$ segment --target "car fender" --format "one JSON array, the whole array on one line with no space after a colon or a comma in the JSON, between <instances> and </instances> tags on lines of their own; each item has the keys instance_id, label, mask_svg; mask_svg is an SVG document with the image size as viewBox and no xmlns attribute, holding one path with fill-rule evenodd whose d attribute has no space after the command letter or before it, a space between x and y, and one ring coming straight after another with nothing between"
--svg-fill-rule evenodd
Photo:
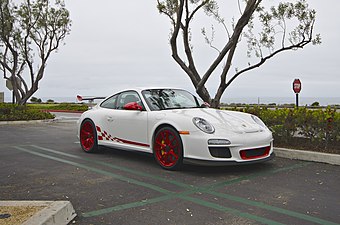
<instances>
[{"instance_id":1,"label":"car fender","mask_svg":"<svg viewBox=\"0 0 340 225\"><path fill-rule=\"evenodd\" d=\"M191 132L200 131L195 126L192 121L192 118L188 118L188 116L184 116L172 113L173 112L164 113L166 112L151 112L149 115L148 123L149 131L149 139L151 150L153 146L153 139L155 134L160 127L166 126L170 126L172 127L179 132L186 131Z\"/></svg>"},{"instance_id":2,"label":"car fender","mask_svg":"<svg viewBox=\"0 0 340 225\"><path fill-rule=\"evenodd\" d=\"M95 107L82 113L78 121L77 120L77 124L78 130L77 128L77 133L78 139L80 134L80 128L82 123L85 119L89 119L96 125L94 126L98 126L99 124L100 119L100 115L94 112L98 110Z\"/></svg>"}]
</instances>

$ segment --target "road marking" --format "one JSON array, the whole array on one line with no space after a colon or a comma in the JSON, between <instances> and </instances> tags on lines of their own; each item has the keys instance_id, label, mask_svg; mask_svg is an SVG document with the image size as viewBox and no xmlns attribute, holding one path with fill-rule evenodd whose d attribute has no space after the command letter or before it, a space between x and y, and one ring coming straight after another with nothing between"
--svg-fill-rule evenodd
<instances>
[{"instance_id":1,"label":"road marking","mask_svg":"<svg viewBox=\"0 0 340 225\"><path fill-rule=\"evenodd\" d=\"M29 145L31 147L56 154L91 162L137 175L147 177L189 189L189 190L179 193L175 193L164 189L158 186L150 184L102 170L74 162L55 157L17 146L13 147L19 150L46 158L76 166L101 174L113 177L117 179L145 187L159 192L166 195L158 197L116 206L84 213L81 214L85 217L92 217L116 211L132 208L164 201L175 198L179 198L221 211L227 212L249 219L255 220L264 223L276 225L280 223L261 217L251 214L242 212L236 209L225 207L211 202L188 196L197 192L209 194L248 205L279 213L300 219L326 225L338 225L338 224L315 217L265 204L261 202L253 201L239 197L213 191L214 189L243 181L244 180L252 179L263 175L276 173L303 167L312 163L302 162L291 166L269 171L261 172L210 185L201 187L197 187L180 182L171 180L126 168L99 161L62 152L34 145Z\"/></svg>"},{"instance_id":2,"label":"road marking","mask_svg":"<svg viewBox=\"0 0 340 225\"><path fill-rule=\"evenodd\" d=\"M116 211L138 207L146 205L164 201L174 198L174 196L170 195L163 195L165 196L155 197L157 198L148 199L136 202L129 203L112 207L106 208L100 210L90 211L92 212L82 213L83 218L84 217L92 217L101 215L109 213Z\"/></svg>"},{"instance_id":3,"label":"road marking","mask_svg":"<svg viewBox=\"0 0 340 225\"><path fill-rule=\"evenodd\" d=\"M37 152L33 150L26 149L22 147L16 146L13 147L17 149L31 154L50 159L56 161L71 165L78 167L107 176L109 176L117 179L123 181L133 184L141 186L165 194L169 194L173 193L173 192L166 190L155 185L150 184L136 180L135 179L129 178L109 172L82 164L67 160L48 155L41 153Z\"/></svg>"},{"instance_id":4,"label":"road marking","mask_svg":"<svg viewBox=\"0 0 340 225\"><path fill-rule=\"evenodd\" d=\"M49 152L51 152L57 154L79 159L94 163L100 165L107 166L107 167L119 170L137 175L154 179L179 186L180 187L189 188L193 188L193 186L188 184L184 184L184 183L173 180L166 179L161 177L142 172L124 167L119 166L108 163L103 162L91 159L92 158L83 157L70 154L42 147L34 145L31 145L32 147Z\"/></svg>"},{"instance_id":5,"label":"road marking","mask_svg":"<svg viewBox=\"0 0 340 225\"><path fill-rule=\"evenodd\" d=\"M279 168L280 169L271 170L269 171L259 172L233 179L225 181L220 182L209 186L210 188L208 189L215 189L229 185L236 183L238 183L242 181L252 179L260 176L265 175L275 174L281 172L292 170L304 167L313 163L309 162L301 162L291 166Z\"/></svg>"},{"instance_id":6,"label":"road marking","mask_svg":"<svg viewBox=\"0 0 340 225\"><path fill-rule=\"evenodd\" d=\"M253 201L239 197L226 194L212 191L205 192L215 196L238 202L256 207L283 214L293 217L308 221L315 223L318 223L324 225L340 225L335 223L315 217L296 212L281 208L269 205L267 205L261 202Z\"/></svg>"},{"instance_id":7,"label":"road marking","mask_svg":"<svg viewBox=\"0 0 340 225\"><path fill-rule=\"evenodd\" d=\"M266 218L251 214L239 211L239 210L222 206L215 203L210 202L188 196L183 196L185 197L181 197L184 199L200 205L218 210L218 211L227 212L231 213L240 217L241 217L253 220L260 222L264 224L275 225L283 225L283 224Z\"/></svg>"}]
</instances>

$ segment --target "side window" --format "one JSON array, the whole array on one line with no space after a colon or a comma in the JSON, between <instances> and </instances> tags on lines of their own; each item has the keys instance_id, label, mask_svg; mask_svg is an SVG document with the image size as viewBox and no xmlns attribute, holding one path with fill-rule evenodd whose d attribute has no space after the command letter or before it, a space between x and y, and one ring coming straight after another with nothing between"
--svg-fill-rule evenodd
<instances>
[{"instance_id":1,"label":"side window","mask_svg":"<svg viewBox=\"0 0 340 225\"><path fill-rule=\"evenodd\" d=\"M117 97L119 95L114 95L116 96L113 96L107 99L103 102L102 102L100 106L104 108L112 109L116 109Z\"/></svg>"},{"instance_id":2,"label":"side window","mask_svg":"<svg viewBox=\"0 0 340 225\"><path fill-rule=\"evenodd\" d=\"M123 109L124 105L126 105L128 103L135 102L142 106L144 109L144 107L140 98L138 94L139 93L137 93L133 91L126 91L128 92L124 92L119 95L117 107L119 109Z\"/></svg>"}]
</instances>

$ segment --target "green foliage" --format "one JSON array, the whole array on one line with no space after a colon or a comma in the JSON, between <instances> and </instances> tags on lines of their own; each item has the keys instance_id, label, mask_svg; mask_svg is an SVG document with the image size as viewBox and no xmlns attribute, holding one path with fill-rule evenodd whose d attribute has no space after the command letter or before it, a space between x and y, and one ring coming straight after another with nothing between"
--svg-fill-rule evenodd
<instances>
[{"instance_id":1,"label":"green foliage","mask_svg":"<svg viewBox=\"0 0 340 225\"><path fill-rule=\"evenodd\" d=\"M33 103L41 103L42 101L39 97L39 99L35 97L33 97L29 100Z\"/></svg>"},{"instance_id":2,"label":"green foliage","mask_svg":"<svg viewBox=\"0 0 340 225\"><path fill-rule=\"evenodd\" d=\"M299 0L294 3L288 2L280 2L277 6L273 6L266 10L265 7L257 7L256 13L258 16L262 29L261 33L253 32L256 25L252 22L248 24L248 31L245 36L248 40L248 56L254 55L261 58L265 57L263 53L265 48L271 52L281 48L282 50L288 48L294 49L301 48L310 42L314 45L321 44L321 38L319 33L313 36L313 32L316 15L316 11L310 8L306 0ZM276 42L280 44L276 46Z\"/></svg>"},{"instance_id":3,"label":"green foliage","mask_svg":"<svg viewBox=\"0 0 340 225\"><path fill-rule=\"evenodd\" d=\"M327 148L331 145L334 147L339 145L340 139L340 113L330 107L323 109L314 110L303 107L292 109L285 108L283 109L271 109L256 107L247 107L243 108L234 108L233 110L241 111L253 114L259 116L273 133L274 139L281 143L288 143L292 142L294 138L299 137L307 139L310 145L317 146L321 148Z\"/></svg>"},{"instance_id":4,"label":"green foliage","mask_svg":"<svg viewBox=\"0 0 340 225\"><path fill-rule=\"evenodd\" d=\"M67 103L59 103L61 104L53 103L50 103L46 104L28 104L27 107L29 108L43 110L57 110L76 111L83 112L87 110L88 110L88 105L83 104Z\"/></svg>"},{"instance_id":5,"label":"green foliage","mask_svg":"<svg viewBox=\"0 0 340 225\"><path fill-rule=\"evenodd\" d=\"M318 102L314 102L310 105L314 107L319 107L320 105L320 103Z\"/></svg>"},{"instance_id":6,"label":"green foliage","mask_svg":"<svg viewBox=\"0 0 340 225\"><path fill-rule=\"evenodd\" d=\"M340 141L340 122L339 117L340 119L339 113L336 112L336 109L332 109L329 107L325 110L307 110L306 108L302 108L298 110L299 116L298 114L299 121L298 119L298 124L301 130L299 130L299 134L304 136L308 138L312 142L316 144L324 144L326 148L331 142Z\"/></svg>"},{"instance_id":7,"label":"green foliage","mask_svg":"<svg viewBox=\"0 0 340 225\"><path fill-rule=\"evenodd\" d=\"M16 1L4 0L0 0L0 70L3 74L4 79L10 81L12 85L16 103L25 105L28 100L38 89L40 80L43 78L47 63L51 53L57 51L70 31L71 23L69 12L65 7L64 0L53 0L49 1L43 0L20 0Z\"/></svg>"},{"instance_id":8,"label":"green foliage","mask_svg":"<svg viewBox=\"0 0 340 225\"><path fill-rule=\"evenodd\" d=\"M74 104L64 103L60 103L62 104L55 105L54 104L52 108L50 109L54 110L53 109L58 110L62 110L79 111L84 111L88 110L88 106L84 104Z\"/></svg>"},{"instance_id":9,"label":"green foliage","mask_svg":"<svg viewBox=\"0 0 340 225\"><path fill-rule=\"evenodd\" d=\"M29 120L34 120L53 119L55 115L49 114L51 113L44 111L46 112L36 109L31 109L25 106L13 105L14 104L1 103L0 106L0 121L8 121Z\"/></svg>"}]
</instances>

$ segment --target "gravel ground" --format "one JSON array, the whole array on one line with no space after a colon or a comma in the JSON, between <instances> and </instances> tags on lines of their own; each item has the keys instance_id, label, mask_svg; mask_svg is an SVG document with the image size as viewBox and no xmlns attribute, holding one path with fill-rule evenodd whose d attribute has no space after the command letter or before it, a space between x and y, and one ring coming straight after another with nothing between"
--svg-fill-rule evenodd
<instances>
[{"instance_id":1,"label":"gravel ground","mask_svg":"<svg viewBox=\"0 0 340 225\"><path fill-rule=\"evenodd\" d=\"M26 221L27 220L32 216L39 211L45 207L37 206L1 206L0 209L0 225L19 225Z\"/></svg>"}]
</instances>

